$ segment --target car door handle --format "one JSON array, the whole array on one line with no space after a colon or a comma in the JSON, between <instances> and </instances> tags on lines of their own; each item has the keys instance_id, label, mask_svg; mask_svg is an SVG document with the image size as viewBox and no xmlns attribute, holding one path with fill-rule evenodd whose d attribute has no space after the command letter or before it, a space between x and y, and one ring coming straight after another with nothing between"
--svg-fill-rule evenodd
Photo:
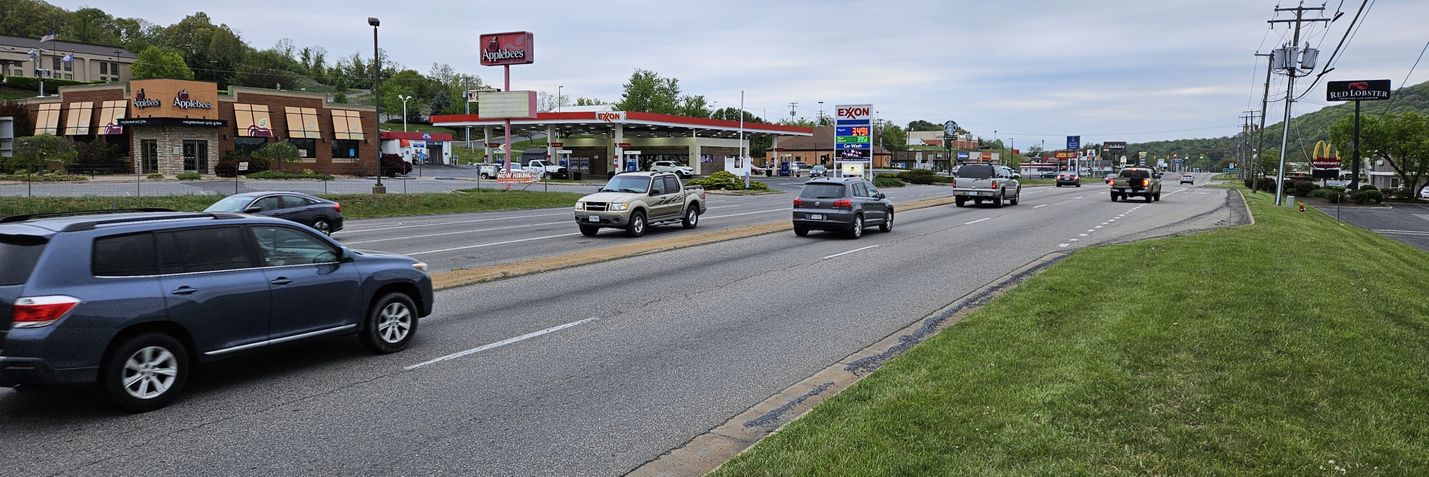
<instances>
[{"instance_id":1,"label":"car door handle","mask_svg":"<svg viewBox=\"0 0 1429 477\"><path fill-rule=\"evenodd\" d=\"M279 286L291 284L293 281L285 277L279 277L269 282L273 285L279 285Z\"/></svg>"},{"instance_id":2,"label":"car door handle","mask_svg":"<svg viewBox=\"0 0 1429 477\"><path fill-rule=\"evenodd\" d=\"M180 286L180 287L172 291L172 294L179 295L189 295L197 292L198 289L187 286Z\"/></svg>"}]
</instances>

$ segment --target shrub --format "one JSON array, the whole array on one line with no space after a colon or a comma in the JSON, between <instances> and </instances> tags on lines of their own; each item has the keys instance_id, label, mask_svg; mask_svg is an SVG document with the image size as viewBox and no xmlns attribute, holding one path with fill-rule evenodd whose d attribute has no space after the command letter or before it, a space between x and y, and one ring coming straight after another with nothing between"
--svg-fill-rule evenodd
<instances>
[{"instance_id":1,"label":"shrub","mask_svg":"<svg viewBox=\"0 0 1429 477\"><path fill-rule=\"evenodd\" d=\"M152 173L146 176L146 178L150 180L161 180L165 179L165 176L161 173Z\"/></svg>"},{"instance_id":2,"label":"shrub","mask_svg":"<svg viewBox=\"0 0 1429 477\"><path fill-rule=\"evenodd\" d=\"M1384 195L1382 191L1376 189L1374 190L1362 191L1365 197L1366 202L1371 202L1375 204L1382 204L1384 199Z\"/></svg>"},{"instance_id":3,"label":"shrub","mask_svg":"<svg viewBox=\"0 0 1429 477\"><path fill-rule=\"evenodd\" d=\"M749 184L749 188L745 189L743 179L728 171L719 171L705 178L688 181L690 185L697 185L703 187L708 190L768 190L767 184L759 181L751 180Z\"/></svg>"},{"instance_id":4,"label":"shrub","mask_svg":"<svg viewBox=\"0 0 1429 477\"><path fill-rule=\"evenodd\" d=\"M176 178L181 181L190 181L199 180L203 178L199 173L195 172L184 172L177 175Z\"/></svg>"},{"instance_id":5,"label":"shrub","mask_svg":"<svg viewBox=\"0 0 1429 477\"><path fill-rule=\"evenodd\" d=\"M1359 190L1363 191L1380 190L1380 189L1372 185L1362 185Z\"/></svg>"},{"instance_id":6,"label":"shrub","mask_svg":"<svg viewBox=\"0 0 1429 477\"><path fill-rule=\"evenodd\" d=\"M942 181L943 178L931 170L921 169L914 169L899 173L897 178L905 182L909 183L927 185L947 181Z\"/></svg>"},{"instance_id":7,"label":"shrub","mask_svg":"<svg viewBox=\"0 0 1429 477\"><path fill-rule=\"evenodd\" d=\"M319 173L298 173L278 171L273 171L263 171L246 175L251 179L267 179L288 180L292 179L305 180L333 180L333 176Z\"/></svg>"},{"instance_id":8,"label":"shrub","mask_svg":"<svg viewBox=\"0 0 1429 477\"><path fill-rule=\"evenodd\" d=\"M905 182L896 176L890 175L876 175L873 182L876 187L884 188L885 187L902 187L907 186Z\"/></svg>"},{"instance_id":9,"label":"shrub","mask_svg":"<svg viewBox=\"0 0 1429 477\"><path fill-rule=\"evenodd\" d=\"M1316 185L1312 182L1308 181L1293 181L1288 190L1293 190L1293 195L1300 197L1309 197L1312 192L1316 189Z\"/></svg>"},{"instance_id":10,"label":"shrub","mask_svg":"<svg viewBox=\"0 0 1429 477\"><path fill-rule=\"evenodd\" d=\"M222 177L234 177L238 174L237 167L238 165L236 161L226 160L227 159L216 162L214 169L215 175Z\"/></svg>"}]
</instances>

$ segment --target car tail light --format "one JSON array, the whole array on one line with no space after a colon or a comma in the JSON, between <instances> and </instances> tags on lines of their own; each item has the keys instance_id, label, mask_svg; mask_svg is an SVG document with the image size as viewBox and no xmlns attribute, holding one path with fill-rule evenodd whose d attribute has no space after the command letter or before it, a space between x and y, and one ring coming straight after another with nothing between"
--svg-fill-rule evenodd
<instances>
[{"instance_id":1,"label":"car tail light","mask_svg":"<svg viewBox=\"0 0 1429 477\"><path fill-rule=\"evenodd\" d=\"M60 319L75 307L81 301L72 297L60 295L48 296L19 298L13 305L12 311L13 327L18 328L30 328L46 326Z\"/></svg>"},{"instance_id":2,"label":"car tail light","mask_svg":"<svg viewBox=\"0 0 1429 477\"><path fill-rule=\"evenodd\" d=\"M991 182L991 188L995 189L998 188L998 183L994 180L992 181Z\"/></svg>"},{"instance_id":3,"label":"car tail light","mask_svg":"<svg viewBox=\"0 0 1429 477\"><path fill-rule=\"evenodd\" d=\"M336 212L341 213L342 209L341 203L337 202L333 202Z\"/></svg>"},{"instance_id":4,"label":"car tail light","mask_svg":"<svg viewBox=\"0 0 1429 477\"><path fill-rule=\"evenodd\" d=\"M805 204L801 197L800 199L796 197L793 201L793 206L796 207L801 207Z\"/></svg>"},{"instance_id":5,"label":"car tail light","mask_svg":"<svg viewBox=\"0 0 1429 477\"><path fill-rule=\"evenodd\" d=\"M852 201L847 199L841 199L833 202L833 207L836 208L852 209L853 205Z\"/></svg>"},{"instance_id":6,"label":"car tail light","mask_svg":"<svg viewBox=\"0 0 1429 477\"><path fill-rule=\"evenodd\" d=\"M1145 187L1149 187L1150 183L1150 179L1142 179L1142 186Z\"/></svg>"},{"instance_id":7,"label":"car tail light","mask_svg":"<svg viewBox=\"0 0 1429 477\"><path fill-rule=\"evenodd\" d=\"M957 180L956 178L952 178L952 179L950 182L951 186L955 188L958 187L957 184Z\"/></svg>"}]
</instances>

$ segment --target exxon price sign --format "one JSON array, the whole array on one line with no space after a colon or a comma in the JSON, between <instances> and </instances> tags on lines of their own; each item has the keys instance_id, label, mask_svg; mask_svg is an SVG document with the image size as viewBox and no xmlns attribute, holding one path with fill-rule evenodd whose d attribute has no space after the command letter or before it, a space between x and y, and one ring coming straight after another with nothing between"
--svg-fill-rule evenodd
<instances>
[{"instance_id":1,"label":"exxon price sign","mask_svg":"<svg viewBox=\"0 0 1429 477\"><path fill-rule=\"evenodd\" d=\"M835 109L836 118L835 139L836 147L838 151L837 160L860 162L870 161L872 157L872 105L838 105Z\"/></svg>"}]
</instances>

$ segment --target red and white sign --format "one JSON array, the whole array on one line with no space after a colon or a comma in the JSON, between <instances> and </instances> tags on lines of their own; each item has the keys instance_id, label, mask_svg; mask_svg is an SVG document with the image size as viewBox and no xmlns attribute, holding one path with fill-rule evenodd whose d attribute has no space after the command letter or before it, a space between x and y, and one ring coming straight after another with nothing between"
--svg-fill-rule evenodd
<instances>
[{"instance_id":1,"label":"red and white sign","mask_svg":"<svg viewBox=\"0 0 1429 477\"><path fill-rule=\"evenodd\" d=\"M525 183L527 184L536 182L537 178L535 175L524 171L516 171L514 170L510 172L500 171L497 175L497 183Z\"/></svg>"},{"instance_id":2,"label":"red and white sign","mask_svg":"<svg viewBox=\"0 0 1429 477\"><path fill-rule=\"evenodd\" d=\"M550 143L550 146L554 148L560 148L564 146L564 144L559 142L552 142L554 143Z\"/></svg>"},{"instance_id":3,"label":"red and white sign","mask_svg":"<svg viewBox=\"0 0 1429 477\"><path fill-rule=\"evenodd\" d=\"M836 107L836 120L867 120L872 118L872 105L841 105Z\"/></svg>"},{"instance_id":4,"label":"red and white sign","mask_svg":"<svg viewBox=\"0 0 1429 477\"><path fill-rule=\"evenodd\" d=\"M506 32L502 33L484 34L480 36L480 46L481 64L485 66L497 66L523 64L530 64L534 62L534 47L533 34L529 32Z\"/></svg>"},{"instance_id":5,"label":"red and white sign","mask_svg":"<svg viewBox=\"0 0 1429 477\"><path fill-rule=\"evenodd\" d=\"M618 122L622 122L626 120L626 112L614 111L616 112L600 112L596 113L595 118L598 121L606 123Z\"/></svg>"}]
</instances>

